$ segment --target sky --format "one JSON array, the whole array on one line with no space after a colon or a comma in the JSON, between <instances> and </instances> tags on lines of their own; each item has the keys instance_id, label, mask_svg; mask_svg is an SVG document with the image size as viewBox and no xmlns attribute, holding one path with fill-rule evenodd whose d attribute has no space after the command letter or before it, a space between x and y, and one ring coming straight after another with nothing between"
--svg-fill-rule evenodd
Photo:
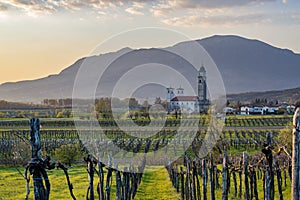
<instances>
[{"instance_id":1,"label":"sky","mask_svg":"<svg viewBox=\"0 0 300 200\"><path fill-rule=\"evenodd\" d=\"M98 53L104 53L114 51L126 47L134 48L171 46L186 39L199 39L215 35L238 35L244 37L263 41L277 47L290 49L296 53L300 53L300 0L152 0L57 0L0 0L0 83L41 78L52 74L56 74L73 63L80 58L90 55L96 47L106 41L108 45L102 45ZM141 30L145 27L155 27L159 29L175 32L184 37L173 37L168 34L154 35L149 34L144 36L140 34L123 34L124 32L137 29ZM122 34L121 41L114 37Z\"/></svg>"}]
</instances>

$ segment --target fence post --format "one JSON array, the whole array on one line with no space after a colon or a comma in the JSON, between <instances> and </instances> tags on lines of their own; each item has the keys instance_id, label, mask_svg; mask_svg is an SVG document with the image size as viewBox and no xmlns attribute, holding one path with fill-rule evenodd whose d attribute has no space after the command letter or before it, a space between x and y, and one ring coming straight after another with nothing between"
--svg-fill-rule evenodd
<instances>
[{"instance_id":1,"label":"fence post","mask_svg":"<svg viewBox=\"0 0 300 200\"><path fill-rule=\"evenodd\" d=\"M206 164L206 160L205 157L202 161L202 170L203 176L202 174L203 181L202 185L203 191L203 200L207 200L207 171Z\"/></svg>"},{"instance_id":2,"label":"fence post","mask_svg":"<svg viewBox=\"0 0 300 200\"><path fill-rule=\"evenodd\" d=\"M45 170L44 162L42 158L41 144L40 137L40 120L37 118L34 118L30 119L30 129L31 127L30 136L30 142L32 153L32 158L30 163L29 164L29 168L30 174L34 175L33 176L34 188L34 199L37 200L47 200L49 199L50 189L50 182L49 182L47 174ZM43 179L44 179L46 187L46 190L44 187L43 183Z\"/></svg>"},{"instance_id":3,"label":"fence post","mask_svg":"<svg viewBox=\"0 0 300 200\"><path fill-rule=\"evenodd\" d=\"M119 169L118 171L118 166L116 163L116 173L115 171L116 175L116 200L120 200L122 199L121 192L121 185L122 187L121 176Z\"/></svg>"},{"instance_id":4,"label":"fence post","mask_svg":"<svg viewBox=\"0 0 300 200\"><path fill-rule=\"evenodd\" d=\"M228 198L228 157L226 151L224 154L222 169L222 186L223 184L222 191L222 200L227 200Z\"/></svg>"},{"instance_id":5,"label":"fence post","mask_svg":"<svg viewBox=\"0 0 300 200\"><path fill-rule=\"evenodd\" d=\"M244 176L245 192L245 199L248 200L250 199L249 187L248 180L248 154L245 152L243 152L243 164L244 170L243 168Z\"/></svg>"},{"instance_id":6,"label":"fence post","mask_svg":"<svg viewBox=\"0 0 300 200\"><path fill-rule=\"evenodd\" d=\"M107 172L106 185L106 189L105 187L106 193L106 200L110 200L110 183L113 169L112 171L112 158L110 154L109 156L109 160Z\"/></svg>"},{"instance_id":7,"label":"fence post","mask_svg":"<svg viewBox=\"0 0 300 200\"><path fill-rule=\"evenodd\" d=\"M212 153L210 153L210 196L211 200L215 200L215 192L214 188L215 190L214 175L214 166Z\"/></svg>"},{"instance_id":8,"label":"fence post","mask_svg":"<svg viewBox=\"0 0 300 200\"><path fill-rule=\"evenodd\" d=\"M300 126L300 107L298 107L295 112L293 119L293 123L294 127L293 132L293 144L292 163L292 198L295 199L300 199L300 151Z\"/></svg>"},{"instance_id":9,"label":"fence post","mask_svg":"<svg viewBox=\"0 0 300 200\"><path fill-rule=\"evenodd\" d=\"M266 200L270 200L274 199L274 182L273 163L273 156L272 151L273 147L271 146L272 144L272 135L269 131L266 136L267 138L267 142L268 143L264 144L264 149L262 149L262 152L265 154L268 165L266 168L265 175L264 190L265 188L265 198Z\"/></svg>"},{"instance_id":10,"label":"fence post","mask_svg":"<svg viewBox=\"0 0 300 200\"><path fill-rule=\"evenodd\" d=\"M186 200L189 200L191 198L190 195L190 163L187 157L185 158L186 160L186 175L185 188Z\"/></svg>"},{"instance_id":11,"label":"fence post","mask_svg":"<svg viewBox=\"0 0 300 200\"><path fill-rule=\"evenodd\" d=\"M94 168L93 159L92 155L88 155L85 159L85 160L87 163L87 167L89 182L89 186L87 196L89 195L89 199L92 200L94 200L94 186L93 182L94 176Z\"/></svg>"},{"instance_id":12,"label":"fence post","mask_svg":"<svg viewBox=\"0 0 300 200\"><path fill-rule=\"evenodd\" d=\"M100 160L100 157L98 157L98 179L99 177L98 189L99 199L101 200L105 200L104 193L104 188L103 190L104 184L104 173L103 169L104 165Z\"/></svg>"},{"instance_id":13,"label":"fence post","mask_svg":"<svg viewBox=\"0 0 300 200\"><path fill-rule=\"evenodd\" d=\"M196 183L196 178L195 178L197 175L197 170L196 166L195 161L192 161L192 199L197 199Z\"/></svg>"},{"instance_id":14,"label":"fence post","mask_svg":"<svg viewBox=\"0 0 300 200\"><path fill-rule=\"evenodd\" d=\"M184 191L185 193L184 187L185 189L184 184L184 174L183 167L180 167L180 172L181 186L181 199L184 200Z\"/></svg>"}]
</instances>

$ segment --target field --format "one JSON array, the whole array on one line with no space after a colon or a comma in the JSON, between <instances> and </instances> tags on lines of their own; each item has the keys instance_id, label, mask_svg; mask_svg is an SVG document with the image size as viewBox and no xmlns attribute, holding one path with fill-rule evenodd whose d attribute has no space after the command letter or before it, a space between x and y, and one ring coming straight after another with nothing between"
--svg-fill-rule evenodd
<instances>
[{"instance_id":1,"label":"field","mask_svg":"<svg viewBox=\"0 0 300 200\"><path fill-rule=\"evenodd\" d=\"M228 168L229 185L228 194L228 199L240 199L244 197L245 184L240 185L240 178L237 174L241 173L244 178L244 173L239 163L242 158L240 153L247 150L249 157L249 164L254 170L258 177L255 177L259 200L263 198L264 192L264 184L263 177L267 166L266 161L260 163L256 161L265 157L260 151L267 139L266 134L270 131L275 142L280 130L287 126L292 119L292 116L226 116L224 129L219 135L218 141L213 151L213 162L207 158L197 158L197 154L205 137L209 132L206 128L209 122L208 118L202 117L198 123L193 119L183 121L172 119L167 120L163 129L148 139L143 137L147 135L147 131L139 131L137 137L142 139L135 139L117 128L116 124L109 120L101 120L99 123L106 136L122 149L126 149L129 153L122 155L126 157L136 153L147 152L156 152L168 145L168 150L181 155L186 150L185 156L181 156L174 164L162 158L157 162L148 162L140 182L138 176L134 173L130 173L130 182L126 181L126 174L121 172L122 184L128 183L129 188L138 190L133 199L181 199L183 195L187 195L192 199L205 193L210 199L210 183L212 179L208 177L209 173L213 174L214 180L215 196L219 200L222 196L222 174L222 159L224 160L224 150L229 155ZM30 160L29 148L24 141L28 140L30 136L28 120L4 120L0 120L0 160L2 164L0 168L0 199L24 199L26 192L26 181L16 169L17 168L23 173L25 168L20 165ZM41 119L41 140L44 154L48 154L57 161L55 150L65 145L73 145L78 143L80 138L72 120L66 119ZM289 162L283 162L288 160L284 155L278 156L274 154L274 160L278 159L278 163L274 163L274 198L279 199L280 192L286 199L291 199L290 179L288 173ZM89 185L87 168L81 158L77 158L76 164L68 170L71 181L74 187L74 193L77 199L85 199ZM47 171L51 185L50 199L71 199L63 170L53 169ZM115 199L118 188L116 171L112 171L111 177L107 176L110 168L105 167L102 174L105 179L101 181L105 191L107 177L112 180L109 189L111 199ZM96 135L97 130L81 130L83 135ZM135 120L139 126L147 126L147 120ZM174 143L173 137L178 133L180 125L182 133ZM94 184L96 189L99 178L95 173ZM279 176L282 192L278 191L277 182ZM33 199L33 188L31 179L31 192L28 199ZM198 132L192 132L191 127L199 127ZM136 130L131 129L129 125L127 130L136 134ZM252 195L254 195L252 183L249 183ZM183 144L190 141L190 146L186 147ZM159 124L160 120L156 118L155 123ZM246 178L253 181L252 175ZM204 181L208 185L203 189ZM76 123L84 124L83 120ZM241 189L241 194L235 191ZM125 191L123 186L120 191ZM125 120L123 124L127 127ZM208 163L202 165L203 161ZM233 179L233 174L237 175ZM133 181L137 181L136 186ZM87 153L86 149L82 152ZM111 151L108 153L117 153ZM133 166L137 168L142 166Z\"/></svg>"},{"instance_id":2,"label":"field","mask_svg":"<svg viewBox=\"0 0 300 200\"><path fill-rule=\"evenodd\" d=\"M160 199L169 200L180 199L180 194L176 193L176 189L172 187L172 185L169 179L167 171L163 168L158 166L150 166L145 169L141 185L140 185L135 199L140 200L145 200ZM13 168L6 166L0 166L0 184L1 190L0 195L0 199L7 200L24 199L26 192L25 188L26 182L18 172ZM68 170L74 187L74 192L77 199L85 199L87 188L89 183L87 178L86 167L82 165L77 165ZM70 197L63 171L57 169L48 172L51 183L51 188L50 199L70 199ZM291 199L290 189L290 180L287 181L287 186L283 188L284 199ZM258 183L258 194L260 194L259 199L263 199L263 182L261 179ZM229 199L241 199L234 196L234 188L233 185L230 189ZM222 189L216 189L216 199L221 199L222 193ZM115 186L115 180L112 181L112 194L116 194L113 186ZM210 187L208 187L208 198L210 195ZM276 194L275 199L280 199ZM31 193L34 191L31 185ZM115 199L115 195L112 195L112 199ZM274 193L277 194L277 188ZM238 177L236 181L240 181Z\"/></svg>"}]
</instances>

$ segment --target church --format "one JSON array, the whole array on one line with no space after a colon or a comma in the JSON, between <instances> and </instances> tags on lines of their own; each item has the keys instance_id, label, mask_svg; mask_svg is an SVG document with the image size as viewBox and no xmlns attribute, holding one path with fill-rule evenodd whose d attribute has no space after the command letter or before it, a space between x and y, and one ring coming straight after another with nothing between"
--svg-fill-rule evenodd
<instances>
[{"instance_id":1,"label":"church","mask_svg":"<svg viewBox=\"0 0 300 200\"><path fill-rule=\"evenodd\" d=\"M167 105L168 113L171 113L176 111L183 110L189 113L207 113L210 103L210 102L207 97L207 92L206 71L204 67L204 66L202 66L198 72L198 95L196 96L185 96L184 93L184 89L180 87L176 89L176 91L171 87L167 88Z\"/></svg>"}]
</instances>

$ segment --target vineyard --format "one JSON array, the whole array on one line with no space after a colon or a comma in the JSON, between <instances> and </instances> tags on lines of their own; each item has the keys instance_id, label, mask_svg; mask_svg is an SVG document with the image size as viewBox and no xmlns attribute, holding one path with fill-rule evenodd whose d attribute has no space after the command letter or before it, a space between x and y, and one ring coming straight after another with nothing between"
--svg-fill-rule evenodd
<instances>
[{"instance_id":1,"label":"vineyard","mask_svg":"<svg viewBox=\"0 0 300 200\"><path fill-rule=\"evenodd\" d=\"M212 132L209 128L209 119L204 116L200 120L188 119L184 120L176 119L168 119L164 121L157 119L150 122L154 124L164 124L163 128L153 135L147 137L152 130L146 126L150 123L146 120L134 120L135 124L146 129L138 130L132 128L126 120L119 120L117 124L114 120L100 120L95 122L99 129L78 129L78 127L88 127L90 122L86 120L52 119L41 119L39 128L41 147L44 155L50 155L55 162L51 163L46 159L49 171L57 167L70 174L68 183L70 196L65 198L81 199L85 198L90 199L147 199L138 197L146 187L147 179L154 172L148 171L149 166L165 167L164 173L169 176L164 182L169 181L169 186L174 188L167 191L172 198L191 199L285 199L291 199L292 163L290 150L278 144L278 136L281 130L292 122L292 116L261 117L253 116L230 116L225 119L223 131L217 134ZM0 120L0 164L14 166L19 169L30 160L29 143L31 136L29 120ZM83 185L72 180L78 180L72 170L65 167L55 156L55 151L65 145L74 145L79 143L85 158L79 158L75 161L81 166L85 163L88 177L86 185L76 189L75 184ZM89 155L89 148L86 148L84 136L96 136L103 135L95 138L98 143L105 142L105 149L109 149L112 143L119 148L110 150L97 157ZM122 157L128 157L140 153L145 155L152 153L156 159L151 160L151 157L142 156L137 165L131 164L120 166L111 160L108 155L116 155L120 153L119 149L123 150ZM201 157L198 153L206 147L205 137L216 137L217 142L209 156ZM175 161L165 157L170 153L179 158ZM121 126L126 128L126 132L118 127ZM1 173L5 173L5 169L0 168ZM25 198L25 191L18 191L22 193ZM196 132L192 127L198 127ZM16 177L20 175L16 170ZM1 181L5 179L0 177ZM50 193L50 197L54 198Z\"/></svg>"}]
</instances>

